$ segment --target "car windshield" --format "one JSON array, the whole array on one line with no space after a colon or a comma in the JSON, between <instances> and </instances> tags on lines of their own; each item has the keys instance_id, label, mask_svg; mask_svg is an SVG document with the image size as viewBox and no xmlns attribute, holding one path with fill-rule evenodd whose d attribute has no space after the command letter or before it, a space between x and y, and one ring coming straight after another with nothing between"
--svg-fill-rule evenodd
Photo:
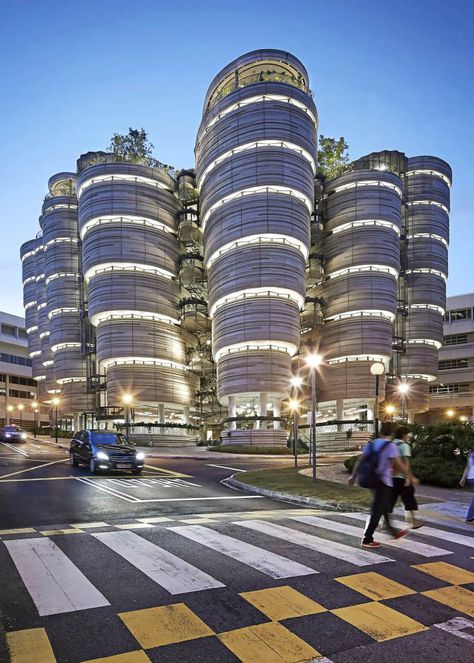
<instances>
[{"instance_id":1,"label":"car windshield","mask_svg":"<svg viewBox=\"0 0 474 663\"><path fill-rule=\"evenodd\" d=\"M20 427L12 425L8 425L10 426L5 426L4 430L7 432L22 432L22 430Z\"/></svg>"},{"instance_id":2,"label":"car windshield","mask_svg":"<svg viewBox=\"0 0 474 663\"><path fill-rule=\"evenodd\" d=\"M92 432L92 440L94 444L99 445L126 445L127 443L126 438L122 434L118 433L119 434L112 433Z\"/></svg>"}]
</instances>

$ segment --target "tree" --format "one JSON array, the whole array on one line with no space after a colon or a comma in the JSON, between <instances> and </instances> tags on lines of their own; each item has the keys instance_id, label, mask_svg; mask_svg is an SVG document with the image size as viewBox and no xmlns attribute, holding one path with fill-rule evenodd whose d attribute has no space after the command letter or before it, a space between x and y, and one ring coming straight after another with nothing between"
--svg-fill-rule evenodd
<instances>
[{"instance_id":1,"label":"tree","mask_svg":"<svg viewBox=\"0 0 474 663\"><path fill-rule=\"evenodd\" d=\"M343 136L338 139L330 138L320 135L319 139L318 162L318 173L329 179L336 177L346 171L349 166L349 156L348 151L349 147Z\"/></svg>"},{"instance_id":2,"label":"tree","mask_svg":"<svg viewBox=\"0 0 474 663\"><path fill-rule=\"evenodd\" d=\"M125 135L114 133L108 148L116 155L118 161L126 161L134 163L139 163L148 164L152 158L151 156L154 146L149 140L147 133L142 127L140 130L129 127L129 133Z\"/></svg>"}]
</instances>

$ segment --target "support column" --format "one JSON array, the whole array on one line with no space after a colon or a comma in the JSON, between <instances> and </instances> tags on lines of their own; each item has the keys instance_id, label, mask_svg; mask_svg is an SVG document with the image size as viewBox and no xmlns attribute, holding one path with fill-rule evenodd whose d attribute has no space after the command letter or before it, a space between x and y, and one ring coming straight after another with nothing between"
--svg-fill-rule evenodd
<instances>
[{"instance_id":1,"label":"support column","mask_svg":"<svg viewBox=\"0 0 474 663\"><path fill-rule=\"evenodd\" d=\"M337 424L337 428L338 432L343 430L343 425L341 422L343 421L344 413L343 415L344 409L344 399L337 399L336 402L336 420L340 423Z\"/></svg>"},{"instance_id":2,"label":"support column","mask_svg":"<svg viewBox=\"0 0 474 663\"><path fill-rule=\"evenodd\" d=\"M273 416L275 417L279 417L281 412L281 407L280 401L274 400L273 405ZM273 425L274 430L279 430L281 426L281 422L279 421L275 421L274 420Z\"/></svg>"},{"instance_id":3,"label":"support column","mask_svg":"<svg viewBox=\"0 0 474 663\"><path fill-rule=\"evenodd\" d=\"M165 424L165 408L164 404L159 404L158 407L158 423L161 424Z\"/></svg>"},{"instance_id":4,"label":"support column","mask_svg":"<svg viewBox=\"0 0 474 663\"><path fill-rule=\"evenodd\" d=\"M183 411L183 416L184 422L185 424L189 424L189 418L190 410L189 406L184 406Z\"/></svg>"},{"instance_id":5,"label":"support column","mask_svg":"<svg viewBox=\"0 0 474 663\"><path fill-rule=\"evenodd\" d=\"M236 411L235 396L229 396L228 403L228 418L232 418L236 416ZM236 430L236 422L234 422L236 421L230 422L230 430Z\"/></svg>"},{"instance_id":6,"label":"support column","mask_svg":"<svg viewBox=\"0 0 474 663\"><path fill-rule=\"evenodd\" d=\"M267 415L267 410L268 394L264 392L263 392L259 394L259 416L263 417ZM267 422L257 422L259 428L263 428L266 429L267 427Z\"/></svg>"},{"instance_id":7,"label":"support column","mask_svg":"<svg viewBox=\"0 0 474 663\"><path fill-rule=\"evenodd\" d=\"M79 431L81 428L81 424L80 419L81 421L81 415L78 413L74 413L73 418L73 426L74 432Z\"/></svg>"}]
</instances>

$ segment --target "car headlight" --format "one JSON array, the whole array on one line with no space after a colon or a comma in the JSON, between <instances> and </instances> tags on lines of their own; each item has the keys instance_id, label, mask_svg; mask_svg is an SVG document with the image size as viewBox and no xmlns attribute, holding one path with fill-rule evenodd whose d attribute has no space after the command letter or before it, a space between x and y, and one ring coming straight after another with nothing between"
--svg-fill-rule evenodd
<instances>
[{"instance_id":1,"label":"car headlight","mask_svg":"<svg viewBox=\"0 0 474 663\"><path fill-rule=\"evenodd\" d=\"M146 455L142 452L137 452L135 457L137 461L138 460L144 460L145 456Z\"/></svg>"},{"instance_id":2,"label":"car headlight","mask_svg":"<svg viewBox=\"0 0 474 663\"><path fill-rule=\"evenodd\" d=\"M26 433L22 433L21 435L21 439L25 439L23 440L27 439L27 435Z\"/></svg>"},{"instance_id":3,"label":"car headlight","mask_svg":"<svg viewBox=\"0 0 474 663\"><path fill-rule=\"evenodd\" d=\"M109 456L104 452L100 451L98 451L96 455L96 458L99 460L103 460L107 461L109 460Z\"/></svg>"},{"instance_id":4,"label":"car headlight","mask_svg":"<svg viewBox=\"0 0 474 663\"><path fill-rule=\"evenodd\" d=\"M6 433L5 437L8 438L10 438L12 436L8 433Z\"/></svg>"}]
</instances>

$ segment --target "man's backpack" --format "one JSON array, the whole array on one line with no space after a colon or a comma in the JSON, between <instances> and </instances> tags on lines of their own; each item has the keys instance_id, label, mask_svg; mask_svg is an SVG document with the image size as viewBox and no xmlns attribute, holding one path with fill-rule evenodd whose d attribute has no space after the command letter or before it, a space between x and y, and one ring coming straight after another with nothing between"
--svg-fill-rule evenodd
<instances>
[{"instance_id":1,"label":"man's backpack","mask_svg":"<svg viewBox=\"0 0 474 663\"><path fill-rule=\"evenodd\" d=\"M366 454L362 458L357 471L357 482L360 487L371 489L375 488L379 481L377 470L379 462L379 458L381 453L391 441L389 439L382 445L378 451L374 449L374 439L369 444L369 448Z\"/></svg>"}]
</instances>

